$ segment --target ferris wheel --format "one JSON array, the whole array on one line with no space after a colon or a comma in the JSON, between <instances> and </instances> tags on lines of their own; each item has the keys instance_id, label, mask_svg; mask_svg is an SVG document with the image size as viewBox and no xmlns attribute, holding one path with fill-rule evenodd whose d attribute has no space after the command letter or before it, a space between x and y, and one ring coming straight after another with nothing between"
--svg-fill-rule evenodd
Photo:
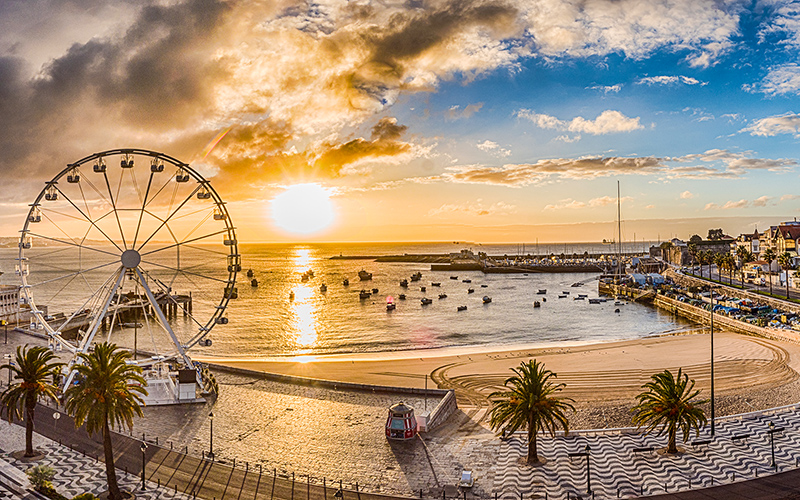
<instances>
[{"instance_id":1,"label":"ferris wheel","mask_svg":"<svg viewBox=\"0 0 800 500\"><path fill-rule=\"evenodd\" d=\"M230 300L237 298L236 275L242 269L235 229L222 199L203 176L187 164L165 154L142 149L116 149L93 154L68 165L50 181L33 201L21 232L17 270L22 283L22 296L31 309L31 328L47 334L56 349L67 349L75 355L90 351L94 342L108 340L134 352L134 362L142 366L171 361L194 369L188 350L212 345L208 335L215 325L228 323L225 311Z\"/></svg>"}]
</instances>

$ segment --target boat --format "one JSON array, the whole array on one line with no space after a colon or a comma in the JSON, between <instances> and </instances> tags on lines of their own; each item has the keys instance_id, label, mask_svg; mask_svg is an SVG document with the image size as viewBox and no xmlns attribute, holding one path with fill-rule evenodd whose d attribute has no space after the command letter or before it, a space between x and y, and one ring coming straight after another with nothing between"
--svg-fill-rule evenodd
<instances>
[{"instance_id":1,"label":"boat","mask_svg":"<svg viewBox=\"0 0 800 500\"><path fill-rule=\"evenodd\" d=\"M412 282L415 282L421 280L422 275L421 272L417 272L417 273L412 274L410 279L411 279Z\"/></svg>"},{"instance_id":2,"label":"boat","mask_svg":"<svg viewBox=\"0 0 800 500\"><path fill-rule=\"evenodd\" d=\"M457 280L458 278L458 276L450 276L450 279L453 280Z\"/></svg>"},{"instance_id":3,"label":"boat","mask_svg":"<svg viewBox=\"0 0 800 500\"><path fill-rule=\"evenodd\" d=\"M306 272L306 273L310 278L314 277L314 271L310 269L309 268Z\"/></svg>"},{"instance_id":4,"label":"boat","mask_svg":"<svg viewBox=\"0 0 800 500\"><path fill-rule=\"evenodd\" d=\"M547 301L546 297L543 297L542 300L542 302L546 302Z\"/></svg>"},{"instance_id":5,"label":"boat","mask_svg":"<svg viewBox=\"0 0 800 500\"><path fill-rule=\"evenodd\" d=\"M294 292L290 292L289 297L290 301L293 301L295 297L295 296Z\"/></svg>"},{"instance_id":6,"label":"boat","mask_svg":"<svg viewBox=\"0 0 800 500\"><path fill-rule=\"evenodd\" d=\"M373 288L372 291L373 294L377 294L379 291L379 289L377 288Z\"/></svg>"},{"instance_id":7,"label":"boat","mask_svg":"<svg viewBox=\"0 0 800 500\"><path fill-rule=\"evenodd\" d=\"M144 324L137 322L128 322L126 323L120 323L119 327L124 328L142 328Z\"/></svg>"},{"instance_id":8,"label":"boat","mask_svg":"<svg viewBox=\"0 0 800 500\"><path fill-rule=\"evenodd\" d=\"M578 297L574 297L573 300L585 300L585 297L581 296L576 296Z\"/></svg>"},{"instance_id":9,"label":"boat","mask_svg":"<svg viewBox=\"0 0 800 500\"><path fill-rule=\"evenodd\" d=\"M424 305L428 305L432 303L432 299L426 297L421 299L421 304Z\"/></svg>"},{"instance_id":10,"label":"boat","mask_svg":"<svg viewBox=\"0 0 800 500\"><path fill-rule=\"evenodd\" d=\"M590 304L599 304L603 301L601 299L597 298L590 298L589 301Z\"/></svg>"},{"instance_id":11,"label":"boat","mask_svg":"<svg viewBox=\"0 0 800 500\"><path fill-rule=\"evenodd\" d=\"M615 301L614 305L616 306L620 306L625 305L625 303L621 301Z\"/></svg>"},{"instance_id":12,"label":"boat","mask_svg":"<svg viewBox=\"0 0 800 500\"><path fill-rule=\"evenodd\" d=\"M614 312L616 313L620 313L621 312L619 308L616 308Z\"/></svg>"},{"instance_id":13,"label":"boat","mask_svg":"<svg viewBox=\"0 0 800 500\"><path fill-rule=\"evenodd\" d=\"M343 286L349 286L349 279L345 278L343 281Z\"/></svg>"},{"instance_id":14,"label":"boat","mask_svg":"<svg viewBox=\"0 0 800 500\"><path fill-rule=\"evenodd\" d=\"M467 291L468 294L474 293L475 290L473 288L469 288Z\"/></svg>"},{"instance_id":15,"label":"boat","mask_svg":"<svg viewBox=\"0 0 800 500\"><path fill-rule=\"evenodd\" d=\"M541 305L539 301L534 301L533 303L533 307L536 308L542 307L541 306Z\"/></svg>"},{"instance_id":16,"label":"boat","mask_svg":"<svg viewBox=\"0 0 800 500\"><path fill-rule=\"evenodd\" d=\"M588 298L588 294L578 294L578 297L584 298Z\"/></svg>"},{"instance_id":17,"label":"boat","mask_svg":"<svg viewBox=\"0 0 800 500\"><path fill-rule=\"evenodd\" d=\"M369 291L365 290L362 289L359 293L359 298L362 299L366 299L370 298L371 294Z\"/></svg>"},{"instance_id":18,"label":"boat","mask_svg":"<svg viewBox=\"0 0 800 500\"><path fill-rule=\"evenodd\" d=\"M404 294L400 294L398 297L398 299L402 300L406 300L406 295Z\"/></svg>"},{"instance_id":19,"label":"boat","mask_svg":"<svg viewBox=\"0 0 800 500\"><path fill-rule=\"evenodd\" d=\"M408 280L406 279L404 279L399 282L400 286L406 288L408 287Z\"/></svg>"},{"instance_id":20,"label":"boat","mask_svg":"<svg viewBox=\"0 0 800 500\"><path fill-rule=\"evenodd\" d=\"M248 278L252 278L254 277L254 273L252 269L249 269L247 272L247 276Z\"/></svg>"},{"instance_id":21,"label":"boat","mask_svg":"<svg viewBox=\"0 0 800 500\"><path fill-rule=\"evenodd\" d=\"M473 281L470 279L463 279L462 282L465 283L470 283Z\"/></svg>"},{"instance_id":22,"label":"boat","mask_svg":"<svg viewBox=\"0 0 800 500\"><path fill-rule=\"evenodd\" d=\"M438 287L442 284L439 282L431 282L431 286Z\"/></svg>"},{"instance_id":23,"label":"boat","mask_svg":"<svg viewBox=\"0 0 800 500\"><path fill-rule=\"evenodd\" d=\"M307 282L309 278L310 277L306 274L303 274L301 277L301 282Z\"/></svg>"},{"instance_id":24,"label":"boat","mask_svg":"<svg viewBox=\"0 0 800 500\"><path fill-rule=\"evenodd\" d=\"M569 295L570 293L570 291L562 291L561 294L565 295Z\"/></svg>"},{"instance_id":25,"label":"boat","mask_svg":"<svg viewBox=\"0 0 800 500\"><path fill-rule=\"evenodd\" d=\"M254 278L251 281L251 287L258 287L258 280Z\"/></svg>"},{"instance_id":26,"label":"boat","mask_svg":"<svg viewBox=\"0 0 800 500\"><path fill-rule=\"evenodd\" d=\"M387 303L386 310L387 308L387 311L395 310L396 309L396 305L393 303Z\"/></svg>"},{"instance_id":27,"label":"boat","mask_svg":"<svg viewBox=\"0 0 800 500\"><path fill-rule=\"evenodd\" d=\"M361 281L364 281L371 280L373 275L370 273L362 269L362 270L358 272L358 276Z\"/></svg>"},{"instance_id":28,"label":"boat","mask_svg":"<svg viewBox=\"0 0 800 500\"><path fill-rule=\"evenodd\" d=\"M583 285L581 282L576 282L572 284L571 283L571 287L579 287Z\"/></svg>"},{"instance_id":29,"label":"boat","mask_svg":"<svg viewBox=\"0 0 800 500\"><path fill-rule=\"evenodd\" d=\"M559 295L558 298L560 299L567 298L567 295Z\"/></svg>"},{"instance_id":30,"label":"boat","mask_svg":"<svg viewBox=\"0 0 800 500\"><path fill-rule=\"evenodd\" d=\"M438 298L441 299L447 298L447 297L446 293L441 293Z\"/></svg>"},{"instance_id":31,"label":"boat","mask_svg":"<svg viewBox=\"0 0 800 500\"><path fill-rule=\"evenodd\" d=\"M482 299L484 304L487 304L492 302L492 301L491 297L487 296L484 296Z\"/></svg>"},{"instance_id":32,"label":"boat","mask_svg":"<svg viewBox=\"0 0 800 500\"><path fill-rule=\"evenodd\" d=\"M467 310L467 306L466 305L462 305L457 307L457 311L462 311Z\"/></svg>"},{"instance_id":33,"label":"boat","mask_svg":"<svg viewBox=\"0 0 800 500\"><path fill-rule=\"evenodd\" d=\"M321 284L320 288L320 292L327 292L327 285L325 284Z\"/></svg>"},{"instance_id":34,"label":"boat","mask_svg":"<svg viewBox=\"0 0 800 500\"><path fill-rule=\"evenodd\" d=\"M421 286L420 289L420 291L425 292L426 292L426 288L425 286Z\"/></svg>"},{"instance_id":35,"label":"boat","mask_svg":"<svg viewBox=\"0 0 800 500\"><path fill-rule=\"evenodd\" d=\"M483 284L479 285L483 288L485 288L489 286L486 284Z\"/></svg>"},{"instance_id":36,"label":"boat","mask_svg":"<svg viewBox=\"0 0 800 500\"><path fill-rule=\"evenodd\" d=\"M536 294L543 295L547 293L547 290L545 289L539 289Z\"/></svg>"}]
</instances>

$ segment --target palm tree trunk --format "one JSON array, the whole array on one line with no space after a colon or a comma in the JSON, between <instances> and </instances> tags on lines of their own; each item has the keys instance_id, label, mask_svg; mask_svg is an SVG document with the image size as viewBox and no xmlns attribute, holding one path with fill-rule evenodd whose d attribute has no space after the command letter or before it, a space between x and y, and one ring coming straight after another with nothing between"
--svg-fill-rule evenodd
<instances>
[{"instance_id":1,"label":"palm tree trunk","mask_svg":"<svg viewBox=\"0 0 800 500\"><path fill-rule=\"evenodd\" d=\"M676 440L676 428L671 428L668 432L668 444L667 453L677 453Z\"/></svg>"},{"instance_id":2,"label":"palm tree trunk","mask_svg":"<svg viewBox=\"0 0 800 500\"><path fill-rule=\"evenodd\" d=\"M109 500L121 500L122 498L117 481L112 447L111 436L107 418L103 427L103 441L105 462L109 496Z\"/></svg>"},{"instance_id":3,"label":"palm tree trunk","mask_svg":"<svg viewBox=\"0 0 800 500\"><path fill-rule=\"evenodd\" d=\"M535 424L532 418L529 418L528 427L528 440L529 444L528 448L527 463L532 464L539 462L538 455L537 443L536 434L537 434Z\"/></svg>"},{"instance_id":4,"label":"palm tree trunk","mask_svg":"<svg viewBox=\"0 0 800 500\"><path fill-rule=\"evenodd\" d=\"M25 434L26 438L26 448L24 456L26 457L30 457L34 456L34 452L32 443L32 439L34 427L34 413L36 401L36 396L30 392L26 393L25 406L25 424L26 430Z\"/></svg>"}]
</instances>

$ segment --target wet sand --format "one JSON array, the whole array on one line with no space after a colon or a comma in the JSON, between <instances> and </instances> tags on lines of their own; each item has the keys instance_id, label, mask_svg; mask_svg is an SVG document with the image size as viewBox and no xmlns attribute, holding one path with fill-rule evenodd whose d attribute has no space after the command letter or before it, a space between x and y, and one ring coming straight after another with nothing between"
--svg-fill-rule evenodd
<instances>
[{"instance_id":1,"label":"wet sand","mask_svg":"<svg viewBox=\"0 0 800 500\"><path fill-rule=\"evenodd\" d=\"M504 380L511 375L510 369L531 358L537 359L558 375L557 381L567 384L563 395L574 398L578 412L575 427L604 427L629 425L629 409L642 386L652 374L668 369L676 372L679 367L692 378L702 391L701 397L710 397L710 338L708 333L692 333L599 344L536 348L478 352L474 350L393 353L380 359L358 356L321 356L308 360L241 360L205 359L218 364L257 371L336 381L381 385L423 388L427 377L429 388L455 388L461 407L473 421L484 421L490 393L502 388ZM800 345L718 331L714 334L715 352L715 391L717 398L717 415L741 413L800 401Z\"/></svg>"}]
</instances>

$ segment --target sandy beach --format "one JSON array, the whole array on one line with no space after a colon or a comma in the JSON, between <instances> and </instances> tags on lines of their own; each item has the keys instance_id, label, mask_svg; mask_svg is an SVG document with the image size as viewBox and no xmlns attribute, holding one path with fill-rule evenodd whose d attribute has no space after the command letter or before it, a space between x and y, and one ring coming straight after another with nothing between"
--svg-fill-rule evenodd
<instances>
[{"instance_id":1,"label":"sandy beach","mask_svg":"<svg viewBox=\"0 0 800 500\"><path fill-rule=\"evenodd\" d=\"M407 387L424 387L427 375L429 388L452 388L456 390L460 407L473 422L485 423L489 394L501 388L512 367L534 357L558 375L558 381L566 384L564 395L575 398L577 413L573 421L575 427L614 427L630 425L629 410L642 385L653 374L667 368L674 371L680 368L695 380L704 397L709 397L710 379L710 338L707 330L694 333L590 345L559 346L480 352L474 350L394 353L382 358L359 356L335 356L284 360L204 359L218 364L258 371L336 381ZM718 416L745 412L797 402L800 398L800 345L717 331L714 336L715 350L715 386Z\"/></svg>"}]
</instances>

